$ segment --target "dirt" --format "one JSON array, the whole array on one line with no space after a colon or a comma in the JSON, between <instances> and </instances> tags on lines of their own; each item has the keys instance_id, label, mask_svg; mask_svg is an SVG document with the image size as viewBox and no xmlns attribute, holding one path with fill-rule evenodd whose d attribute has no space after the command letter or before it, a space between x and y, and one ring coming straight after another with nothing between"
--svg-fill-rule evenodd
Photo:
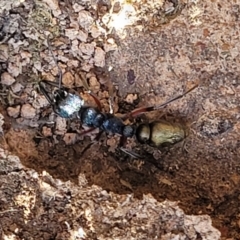
<instances>
[{"instance_id":1,"label":"dirt","mask_svg":"<svg viewBox=\"0 0 240 240\"><path fill-rule=\"evenodd\" d=\"M240 93L239 64L239 3L228 1L182 1L175 5L176 1L163 2L147 1L100 2L82 1L82 5L73 1L38 1L6 2L0 16L0 38L1 112L4 116L3 135L1 146L20 157L22 165L35 171L41 176L45 171L54 179L65 182L70 181L77 191L81 191L79 176L84 176L87 188L99 187L108 193L124 196L131 194L140 201L149 193L159 202L166 200L177 201L186 214L194 215L207 214L212 218L213 224L221 233L221 239L240 239L240 211L239 200L240 196L239 131L239 97ZM190 134L184 141L169 148L156 149L129 139L126 146L131 152L141 155L143 158L134 158L119 149L119 136L102 135L96 138L98 130L90 133L80 134L84 130L78 120L67 120L55 115L48 102L40 92L38 86L39 81L43 79L58 81L59 70L51 53L51 47L63 74L63 81L65 85L78 91L92 105L97 105L86 92L90 89L99 98L103 111L110 112L109 98L114 99L112 108L115 114L127 113L138 107L147 106L157 106L185 91L194 85L199 84L198 88L162 109L136 118L137 122L142 121L151 122L163 117L167 121L179 122L190 129ZM66 206L69 200L67 190L57 201L58 206L44 206L50 210L39 216L37 226L52 224L49 228L54 230L54 234L40 237L20 220L14 220L10 214L3 218L6 222L2 228L6 231L8 221L12 223L10 231L17 233L17 228L27 230L18 235L19 239L71 239L55 236L60 227L55 220L67 215ZM118 15L127 5L129 13L127 26L117 26L113 16ZM10 186L18 192L23 191L10 176L6 181L13 181ZM34 207L30 205L24 208L35 209L42 207L42 201L38 197ZM92 229L88 231L87 239L100 239ZM29 197L35 186L29 183L26 187ZM6 210L10 205L3 201L1 210ZM51 214L51 209L58 209L58 215ZM46 37L50 36L50 48L47 43ZM78 221L84 226L85 218Z\"/></svg>"}]
</instances>

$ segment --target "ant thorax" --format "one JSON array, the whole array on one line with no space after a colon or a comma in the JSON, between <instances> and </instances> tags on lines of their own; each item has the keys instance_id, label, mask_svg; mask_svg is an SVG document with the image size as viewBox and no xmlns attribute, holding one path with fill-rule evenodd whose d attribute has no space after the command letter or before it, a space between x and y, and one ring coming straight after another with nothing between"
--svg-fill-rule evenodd
<instances>
[{"instance_id":1,"label":"ant thorax","mask_svg":"<svg viewBox=\"0 0 240 240\"><path fill-rule=\"evenodd\" d=\"M59 90L55 92L55 103L54 110L57 114L63 118L71 118L75 115L78 114L79 111L84 104L84 100L79 96L75 94L69 93L65 91L61 90L59 92Z\"/></svg>"}]
</instances>

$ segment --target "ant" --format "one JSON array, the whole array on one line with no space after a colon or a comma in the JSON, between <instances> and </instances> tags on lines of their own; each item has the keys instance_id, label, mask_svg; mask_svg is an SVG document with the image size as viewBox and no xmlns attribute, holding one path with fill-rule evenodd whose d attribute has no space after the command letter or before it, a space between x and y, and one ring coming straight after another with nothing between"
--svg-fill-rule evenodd
<instances>
[{"instance_id":1,"label":"ant","mask_svg":"<svg viewBox=\"0 0 240 240\"><path fill-rule=\"evenodd\" d=\"M47 39L50 51L58 68L59 74L59 81L58 83L46 80L42 80L39 84L40 90L51 105L55 113L62 118L74 119L76 118L80 120L82 124L91 128L92 129L98 128L102 131L112 134L118 134L125 138L131 138L135 136L136 140L140 143L149 145L157 148L163 145L168 144L172 145L185 139L188 134L188 129L184 125L177 123L173 123L163 120L157 120L150 123L132 124L133 125L124 124L123 120L128 118L135 117L141 114L161 109L170 103L183 97L199 86L195 85L183 93L157 106L144 107L136 109L126 115L122 118L117 117L111 113L105 113L101 111L100 102L94 94L89 91L89 93L97 103L98 107L86 106L84 101L74 90L61 86L62 78L62 72L56 61L49 43L49 40ZM55 91L50 95L45 88L45 85L53 86L56 87Z\"/></svg>"}]
</instances>

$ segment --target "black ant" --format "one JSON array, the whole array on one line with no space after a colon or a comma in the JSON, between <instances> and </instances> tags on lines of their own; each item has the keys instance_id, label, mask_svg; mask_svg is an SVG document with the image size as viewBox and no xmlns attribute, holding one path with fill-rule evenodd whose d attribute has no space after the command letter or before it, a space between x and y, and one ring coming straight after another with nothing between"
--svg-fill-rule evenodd
<instances>
[{"instance_id":1,"label":"black ant","mask_svg":"<svg viewBox=\"0 0 240 240\"><path fill-rule=\"evenodd\" d=\"M48 43L51 52L59 70L59 83L44 80L39 83L40 90L52 106L53 109L56 114L63 118L67 118L71 119L76 118L80 120L82 124L92 128L98 128L102 131L113 134L118 134L125 138L131 138L135 136L137 141L141 143L148 144L155 147L159 147L166 144L174 144L183 140L188 134L187 126L177 123L171 123L167 121L161 120L154 121L150 123L145 123L128 125L124 124L123 120L131 117L135 117L146 112L154 111L163 108L170 103L183 97L190 92L195 89L198 85L193 86L193 87L181 94L157 106L143 107L135 110L127 114L122 118L117 117L111 113L106 113L102 112L100 107L96 107L86 106L83 99L75 92L71 89L61 86L62 74L61 70L58 65L56 60ZM57 87L57 89L53 92L51 97L45 88L45 84ZM90 93L94 98L98 105L100 106L100 102L94 95Z\"/></svg>"}]
</instances>

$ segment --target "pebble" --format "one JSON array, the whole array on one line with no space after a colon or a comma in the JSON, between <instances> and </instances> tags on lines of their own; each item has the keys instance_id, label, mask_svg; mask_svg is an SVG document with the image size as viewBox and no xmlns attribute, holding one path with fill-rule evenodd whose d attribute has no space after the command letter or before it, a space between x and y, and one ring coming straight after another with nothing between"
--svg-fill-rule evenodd
<instances>
[{"instance_id":1,"label":"pebble","mask_svg":"<svg viewBox=\"0 0 240 240\"><path fill-rule=\"evenodd\" d=\"M83 10L79 12L78 17L78 22L81 27L88 31L91 27L94 22L94 20L91 15L90 12Z\"/></svg>"},{"instance_id":2,"label":"pebble","mask_svg":"<svg viewBox=\"0 0 240 240\"><path fill-rule=\"evenodd\" d=\"M8 72L11 73L12 76L15 77L20 76L18 75L22 73L22 64L19 62L21 61L20 58L15 58L16 62L15 60L14 63L9 62L8 65Z\"/></svg>"},{"instance_id":3,"label":"pebble","mask_svg":"<svg viewBox=\"0 0 240 240\"><path fill-rule=\"evenodd\" d=\"M21 91L24 87L23 85L17 82L18 83L14 83L11 87L13 93L17 93Z\"/></svg>"},{"instance_id":4,"label":"pebble","mask_svg":"<svg viewBox=\"0 0 240 240\"><path fill-rule=\"evenodd\" d=\"M36 115L36 109L34 108L29 104L25 104L23 105L22 106L21 111L21 115L23 118L30 119L34 118Z\"/></svg>"},{"instance_id":5,"label":"pebble","mask_svg":"<svg viewBox=\"0 0 240 240\"><path fill-rule=\"evenodd\" d=\"M132 104L136 99L137 101L138 95L136 94L128 94L126 98L125 97L125 101L128 103L131 103Z\"/></svg>"},{"instance_id":6,"label":"pebble","mask_svg":"<svg viewBox=\"0 0 240 240\"><path fill-rule=\"evenodd\" d=\"M70 72L66 72L63 76L62 78L62 82L64 85L65 86L69 88L72 88L74 83L74 77Z\"/></svg>"},{"instance_id":7,"label":"pebble","mask_svg":"<svg viewBox=\"0 0 240 240\"><path fill-rule=\"evenodd\" d=\"M84 9L84 7L76 3L74 3L73 6L74 11L77 12L78 12Z\"/></svg>"},{"instance_id":8,"label":"pebble","mask_svg":"<svg viewBox=\"0 0 240 240\"><path fill-rule=\"evenodd\" d=\"M8 45L2 44L0 46L0 54L1 52L0 57L0 62L6 62L8 60L9 56L9 52Z\"/></svg>"},{"instance_id":9,"label":"pebble","mask_svg":"<svg viewBox=\"0 0 240 240\"><path fill-rule=\"evenodd\" d=\"M67 124L66 119L62 118L58 116L55 121L56 125L56 129L55 132L57 135L62 135L66 133L67 128Z\"/></svg>"},{"instance_id":10,"label":"pebble","mask_svg":"<svg viewBox=\"0 0 240 240\"><path fill-rule=\"evenodd\" d=\"M94 60L94 65L98 67L104 67L105 65L105 53L100 47L96 47L95 51Z\"/></svg>"},{"instance_id":11,"label":"pebble","mask_svg":"<svg viewBox=\"0 0 240 240\"><path fill-rule=\"evenodd\" d=\"M72 40L76 39L78 34L78 30L72 29L65 29L65 35L71 40Z\"/></svg>"},{"instance_id":12,"label":"pebble","mask_svg":"<svg viewBox=\"0 0 240 240\"><path fill-rule=\"evenodd\" d=\"M48 7L49 6L51 10L55 10L55 11L59 10L60 12L59 3L58 5L58 0L43 0L43 3L44 1L47 5L48 3Z\"/></svg>"},{"instance_id":13,"label":"pebble","mask_svg":"<svg viewBox=\"0 0 240 240\"><path fill-rule=\"evenodd\" d=\"M75 143L77 139L77 134L75 133L66 133L63 138L63 142L64 141L66 145L71 145Z\"/></svg>"},{"instance_id":14,"label":"pebble","mask_svg":"<svg viewBox=\"0 0 240 240\"><path fill-rule=\"evenodd\" d=\"M120 12L121 8L121 6L120 2L115 2L113 6L113 12L116 13Z\"/></svg>"},{"instance_id":15,"label":"pebble","mask_svg":"<svg viewBox=\"0 0 240 240\"><path fill-rule=\"evenodd\" d=\"M8 72L4 72L1 76L1 83L8 86L12 85L15 81L15 80Z\"/></svg>"},{"instance_id":16,"label":"pebble","mask_svg":"<svg viewBox=\"0 0 240 240\"><path fill-rule=\"evenodd\" d=\"M90 56L94 53L95 43L90 43L84 44L86 43L80 43L79 48L83 54L85 54L89 56Z\"/></svg>"},{"instance_id":17,"label":"pebble","mask_svg":"<svg viewBox=\"0 0 240 240\"><path fill-rule=\"evenodd\" d=\"M20 105L19 105L15 107L9 107L7 108L7 112L10 117L17 118L19 116L20 112Z\"/></svg>"},{"instance_id":18,"label":"pebble","mask_svg":"<svg viewBox=\"0 0 240 240\"><path fill-rule=\"evenodd\" d=\"M113 51L117 50L117 46L118 45L114 44L105 43L104 46L104 51L107 52Z\"/></svg>"},{"instance_id":19,"label":"pebble","mask_svg":"<svg viewBox=\"0 0 240 240\"><path fill-rule=\"evenodd\" d=\"M33 103L32 101L32 106L36 109L42 108L48 106L49 104L49 103L45 97L46 96L40 95L38 94L36 98L35 96Z\"/></svg>"},{"instance_id":20,"label":"pebble","mask_svg":"<svg viewBox=\"0 0 240 240\"><path fill-rule=\"evenodd\" d=\"M101 34L101 32L98 27L97 27L93 25L91 28L90 32L93 38L98 38Z\"/></svg>"},{"instance_id":21,"label":"pebble","mask_svg":"<svg viewBox=\"0 0 240 240\"><path fill-rule=\"evenodd\" d=\"M42 131L43 136L46 137L52 136L52 132L51 128L49 128L45 126L43 126Z\"/></svg>"},{"instance_id":22,"label":"pebble","mask_svg":"<svg viewBox=\"0 0 240 240\"><path fill-rule=\"evenodd\" d=\"M94 92L98 92L100 89L100 84L97 79L96 77L92 77L89 79L89 83L90 89Z\"/></svg>"},{"instance_id":23,"label":"pebble","mask_svg":"<svg viewBox=\"0 0 240 240\"><path fill-rule=\"evenodd\" d=\"M78 30L78 32L77 39L78 39L83 42L86 42L88 37L88 34L80 30Z\"/></svg>"}]
</instances>

